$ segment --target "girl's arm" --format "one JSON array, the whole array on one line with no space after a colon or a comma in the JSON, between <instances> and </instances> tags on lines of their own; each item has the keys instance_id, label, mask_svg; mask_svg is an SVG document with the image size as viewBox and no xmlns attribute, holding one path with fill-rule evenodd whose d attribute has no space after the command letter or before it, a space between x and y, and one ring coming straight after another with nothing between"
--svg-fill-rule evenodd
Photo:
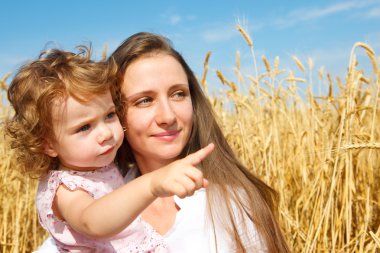
<instances>
[{"instance_id":1,"label":"girl's arm","mask_svg":"<svg viewBox=\"0 0 380 253\"><path fill-rule=\"evenodd\" d=\"M88 236L95 238L106 238L114 235L120 232L126 227L148 206L158 197L163 197L177 195L182 198L193 194L195 190L206 186L207 181L203 179L203 175L195 166L208 156L212 151L215 145L209 144L208 146L180 160L174 162L165 167L150 173L141 176L99 199L95 200L84 190L78 190L72 191L64 186L60 186L57 191L53 204L53 208L56 215L67 222L75 230Z\"/></svg>"}]
</instances>

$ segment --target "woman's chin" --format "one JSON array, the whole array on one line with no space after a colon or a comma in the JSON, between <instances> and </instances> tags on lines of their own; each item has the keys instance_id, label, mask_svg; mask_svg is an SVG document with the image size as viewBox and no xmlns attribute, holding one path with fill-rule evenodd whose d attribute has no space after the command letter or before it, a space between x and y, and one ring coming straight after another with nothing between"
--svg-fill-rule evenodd
<instances>
[{"instance_id":1,"label":"woman's chin","mask_svg":"<svg viewBox=\"0 0 380 253\"><path fill-rule=\"evenodd\" d=\"M178 158L181 153L182 149L178 148L179 149L161 149L158 151L157 149L155 152L155 156L159 159L170 162L175 160L178 159Z\"/></svg>"},{"instance_id":2,"label":"woman's chin","mask_svg":"<svg viewBox=\"0 0 380 253\"><path fill-rule=\"evenodd\" d=\"M178 158L180 154L180 152L174 152L170 153L167 153L160 156L161 159L163 160L170 161L170 162L175 160L178 159Z\"/></svg>"}]
</instances>

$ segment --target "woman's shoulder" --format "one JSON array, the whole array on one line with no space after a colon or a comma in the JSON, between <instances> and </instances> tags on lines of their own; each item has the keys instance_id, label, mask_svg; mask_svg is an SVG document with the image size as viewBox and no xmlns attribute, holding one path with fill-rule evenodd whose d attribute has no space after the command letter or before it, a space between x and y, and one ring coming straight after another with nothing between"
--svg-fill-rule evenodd
<instances>
[{"instance_id":1,"label":"woman's shoulder","mask_svg":"<svg viewBox=\"0 0 380 253\"><path fill-rule=\"evenodd\" d=\"M35 251L32 252L34 253L57 253L59 252L57 247L52 237L48 237L39 248Z\"/></svg>"},{"instance_id":2,"label":"woman's shoulder","mask_svg":"<svg viewBox=\"0 0 380 253\"><path fill-rule=\"evenodd\" d=\"M232 219L234 231L238 234L242 241L248 252L266 252L266 247L252 218L254 215L250 209L251 202L245 189L241 187L235 187L229 186L224 189L225 192L219 189L211 193L216 196L212 196L213 201L210 201L213 214L215 227L218 238L229 237L229 233L227 233L226 228L228 221L228 216Z\"/></svg>"}]
</instances>

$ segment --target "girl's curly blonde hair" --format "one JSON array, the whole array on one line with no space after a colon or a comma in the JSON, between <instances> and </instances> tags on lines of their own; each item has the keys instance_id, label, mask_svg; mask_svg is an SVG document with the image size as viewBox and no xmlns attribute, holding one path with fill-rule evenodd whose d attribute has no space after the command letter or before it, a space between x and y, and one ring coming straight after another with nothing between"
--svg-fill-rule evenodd
<instances>
[{"instance_id":1,"label":"girl's curly blonde hair","mask_svg":"<svg viewBox=\"0 0 380 253\"><path fill-rule=\"evenodd\" d=\"M11 148L14 150L17 161L23 171L27 172L32 176L40 176L52 169L56 169L58 164L57 158L53 158L45 154L44 150L46 144L46 140L52 141L56 140L53 129L52 114L52 105L58 100L63 101L70 96L81 102L89 102L93 96L100 95L110 90L116 105L120 99L116 95L114 89L117 78L117 66L112 62L95 62L91 60L91 48L84 46L78 46L78 54L57 49L52 49L42 52L38 59L23 65L16 74L10 85L7 96L15 112L13 117L5 122L5 134L9 136Z\"/></svg>"}]
</instances>

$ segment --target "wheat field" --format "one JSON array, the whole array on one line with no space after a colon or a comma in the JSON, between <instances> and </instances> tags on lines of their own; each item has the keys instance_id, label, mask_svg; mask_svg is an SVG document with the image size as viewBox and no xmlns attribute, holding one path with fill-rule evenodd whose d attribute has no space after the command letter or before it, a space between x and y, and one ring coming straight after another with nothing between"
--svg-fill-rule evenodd
<instances>
[{"instance_id":1,"label":"wheat field","mask_svg":"<svg viewBox=\"0 0 380 253\"><path fill-rule=\"evenodd\" d=\"M221 71L215 70L224 88L216 91L214 85L207 82L207 78L210 72L208 63L211 53L207 54L204 64L204 72L200 81L216 112L227 139L244 164L251 168L252 172L277 190L280 197L280 222L290 246L294 252L380 252L380 113L379 106L380 80L379 58L368 45L356 42L351 52L346 53L350 57L346 74L342 77L332 77L325 69L313 70L313 62L310 58L306 64L293 55L292 59L297 69L291 70L282 66L277 56L271 64L264 56L260 57L265 67L262 71L258 71L252 40L239 25L238 29L246 41L252 56L253 73L242 73L240 63L239 53L237 53L234 80L228 80ZM19 172L11 151L4 138L0 142L0 188L1 192L0 215L0 252L30 252L41 244L47 235L38 224L34 201L36 181ZM10 108L3 102L8 79L6 75L0 82L2 93L0 112L2 119L10 116ZM356 57L358 51L365 54L371 65L370 69L362 69ZM313 95L314 85L327 84L329 88L325 95Z\"/></svg>"}]
</instances>

